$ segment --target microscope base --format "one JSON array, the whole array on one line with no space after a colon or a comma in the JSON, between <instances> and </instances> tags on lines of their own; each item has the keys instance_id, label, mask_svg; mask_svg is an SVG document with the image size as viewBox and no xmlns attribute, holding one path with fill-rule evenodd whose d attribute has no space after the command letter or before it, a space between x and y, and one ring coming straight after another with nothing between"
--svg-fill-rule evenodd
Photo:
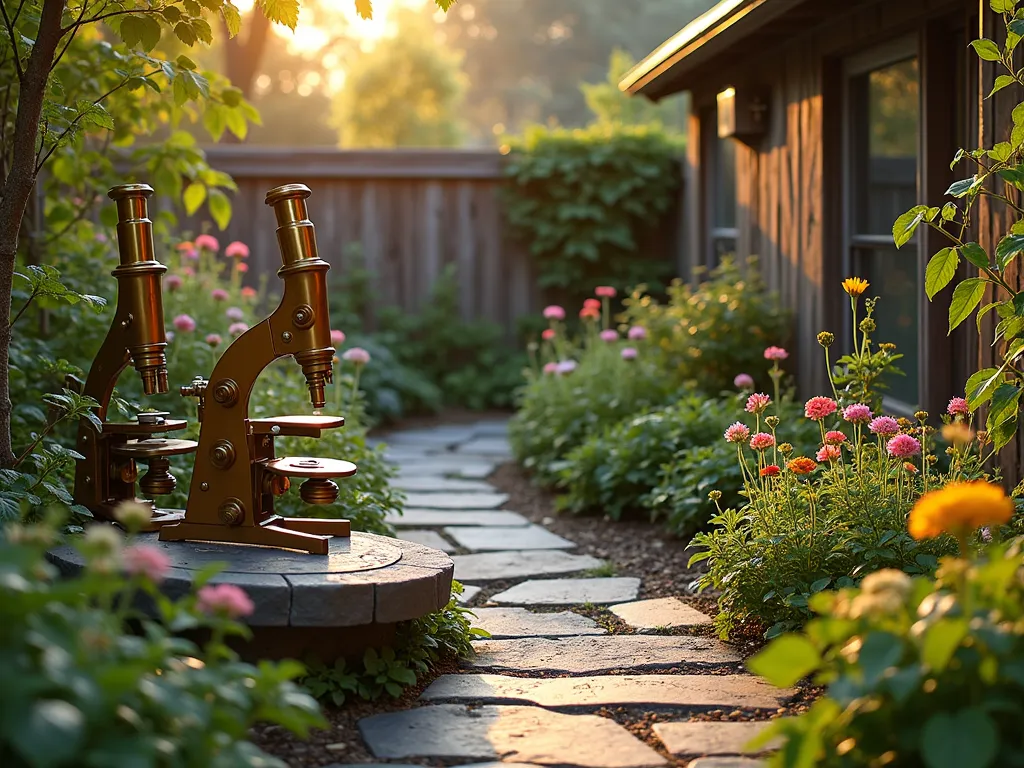
<instances>
[{"instance_id":1,"label":"microscope base","mask_svg":"<svg viewBox=\"0 0 1024 768\"><path fill-rule=\"evenodd\" d=\"M291 518L273 516L257 526L246 525L234 526L197 523L183 521L160 528L160 541L203 541L262 546L304 551L316 555L328 555L332 537L347 538L351 536L351 527L348 520L306 518Z\"/></svg>"}]
</instances>

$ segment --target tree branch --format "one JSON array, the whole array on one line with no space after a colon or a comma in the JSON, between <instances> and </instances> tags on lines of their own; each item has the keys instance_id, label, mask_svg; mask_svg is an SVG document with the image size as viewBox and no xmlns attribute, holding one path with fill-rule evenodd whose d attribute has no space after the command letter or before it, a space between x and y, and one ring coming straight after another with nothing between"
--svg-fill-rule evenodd
<instances>
[{"instance_id":1,"label":"tree branch","mask_svg":"<svg viewBox=\"0 0 1024 768\"><path fill-rule=\"evenodd\" d=\"M17 36L14 28L14 24L8 16L4 3L0 1L0 9L6 29L12 45L14 62L16 72L19 82L23 80L24 76L20 61L20 54L17 43Z\"/></svg>"},{"instance_id":2,"label":"tree branch","mask_svg":"<svg viewBox=\"0 0 1024 768\"><path fill-rule=\"evenodd\" d=\"M158 14L164 10L165 6L147 9L121 10L98 14L82 21L80 20L73 23L67 27L61 29L61 35L63 36L77 27L89 24L122 15Z\"/></svg>"},{"instance_id":3,"label":"tree branch","mask_svg":"<svg viewBox=\"0 0 1024 768\"><path fill-rule=\"evenodd\" d=\"M83 17L89 4L88 0L84 0L77 20L73 26L63 47L56 56L53 63L53 67L57 66L70 46L74 39L80 26Z\"/></svg>"}]
</instances>

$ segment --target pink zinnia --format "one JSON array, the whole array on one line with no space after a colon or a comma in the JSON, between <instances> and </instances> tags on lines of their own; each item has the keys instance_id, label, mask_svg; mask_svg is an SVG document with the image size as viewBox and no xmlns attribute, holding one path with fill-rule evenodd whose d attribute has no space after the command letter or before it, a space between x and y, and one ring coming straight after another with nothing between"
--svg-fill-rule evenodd
<instances>
[{"instance_id":1,"label":"pink zinnia","mask_svg":"<svg viewBox=\"0 0 1024 768\"><path fill-rule=\"evenodd\" d=\"M558 373L558 363L554 362L547 362L543 367L543 371L545 374L552 375Z\"/></svg>"},{"instance_id":2,"label":"pink zinnia","mask_svg":"<svg viewBox=\"0 0 1024 768\"><path fill-rule=\"evenodd\" d=\"M814 420L822 420L837 411L837 403L833 399L820 396L812 398L805 403L805 414L807 418Z\"/></svg>"},{"instance_id":3,"label":"pink zinnia","mask_svg":"<svg viewBox=\"0 0 1024 768\"><path fill-rule=\"evenodd\" d=\"M342 359L354 363L357 367L368 364L371 358L369 353L365 349L358 347L354 347L345 351L342 355Z\"/></svg>"},{"instance_id":4,"label":"pink zinnia","mask_svg":"<svg viewBox=\"0 0 1024 768\"><path fill-rule=\"evenodd\" d=\"M556 372L560 375L568 375L575 371L577 367L577 363L572 360L567 360L556 363Z\"/></svg>"},{"instance_id":5,"label":"pink zinnia","mask_svg":"<svg viewBox=\"0 0 1024 768\"><path fill-rule=\"evenodd\" d=\"M882 416L874 419L870 422L869 427L870 431L875 434L884 436L889 435L895 435L899 430L898 422L894 418L886 416Z\"/></svg>"},{"instance_id":6,"label":"pink zinnia","mask_svg":"<svg viewBox=\"0 0 1024 768\"><path fill-rule=\"evenodd\" d=\"M862 423L870 421L872 417L872 413L870 409L867 405L859 404L852 404L843 409L843 418L847 421L853 423Z\"/></svg>"},{"instance_id":7,"label":"pink zinnia","mask_svg":"<svg viewBox=\"0 0 1024 768\"><path fill-rule=\"evenodd\" d=\"M549 305L543 311L543 315L546 319L553 320L565 320L565 310L561 306L555 305Z\"/></svg>"},{"instance_id":8,"label":"pink zinnia","mask_svg":"<svg viewBox=\"0 0 1024 768\"><path fill-rule=\"evenodd\" d=\"M764 358L768 360L777 361L781 361L788 358L788 353L785 349L775 346L770 346L764 350Z\"/></svg>"},{"instance_id":9,"label":"pink zinnia","mask_svg":"<svg viewBox=\"0 0 1024 768\"><path fill-rule=\"evenodd\" d=\"M618 341L619 337L618 332L612 329L608 329L601 331L600 338L607 343L612 343Z\"/></svg>"},{"instance_id":10,"label":"pink zinnia","mask_svg":"<svg viewBox=\"0 0 1024 768\"><path fill-rule=\"evenodd\" d=\"M724 434L725 439L729 442L736 443L746 442L750 436L750 431L747 426L740 422L736 422L728 427Z\"/></svg>"},{"instance_id":11,"label":"pink zinnia","mask_svg":"<svg viewBox=\"0 0 1024 768\"><path fill-rule=\"evenodd\" d=\"M630 347L626 347L621 350L620 355L623 360L631 361L637 358L638 354L637 348Z\"/></svg>"},{"instance_id":12,"label":"pink zinnia","mask_svg":"<svg viewBox=\"0 0 1024 768\"><path fill-rule=\"evenodd\" d=\"M173 324L176 329L183 332L194 332L197 326L195 320L186 314L176 316L173 320Z\"/></svg>"},{"instance_id":13,"label":"pink zinnia","mask_svg":"<svg viewBox=\"0 0 1024 768\"><path fill-rule=\"evenodd\" d=\"M226 310L225 314L228 319L236 322L244 320L244 312L241 308L235 307L231 307Z\"/></svg>"},{"instance_id":14,"label":"pink zinnia","mask_svg":"<svg viewBox=\"0 0 1024 768\"><path fill-rule=\"evenodd\" d=\"M554 329L549 328L542 331L542 339L546 341L551 341L556 337L556 333Z\"/></svg>"},{"instance_id":15,"label":"pink zinnia","mask_svg":"<svg viewBox=\"0 0 1024 768\"><path fill-rule=\"evenodd\" d=\"M828 445L839 445L843 443L847 440L847 436L841 431L834 430L826 432L824 442Z\"/></svg>"},{"instance_id":16,"label":"pink zinnia","mask_svg":"<svg viewBox=\"0 0 1024 768\"><path fill-rule=\"evenodd\" d=\"M162 582L171 566L170 558L155 547L143 545L132 545L124 549L122 554L125 571L130 575L144 576L156 584Z\"/></svg>"},{"instance_id":17,"label":"pink zinnia","mask_svg":"<svg viewBox=\"0 0 1024 768\"><path fill-rule=\"evenodd\" d=\"M216 288L211 291L211 298L217 301L225 301L230 296L226 290L220 288Z\"/></svg>"},{"instance_id":18,"label":"pink zinnia","mask_svg":"<svg viewBox=\"0 0 1024 768\"><path fill-rule=\"evenodd\" d=\"M767 408L771 401L770 396L762 393L750 394L746 402L745 411L749 413L761 413Z\"/></svg>"},{"instance_id":19,"label":"pink zinnia","mask_svg":"<svg viewBox=\"0 0 1024 768\"><path fill-rule=\"evenodd\" d=\"M219 584L215 585L208 585L199 590L197 606L202 613L226 615L231 618L238 618L252 614L255 609L253 602L241 588L231 584Z\"/></svg>"},{"instance_id":20,"label":"pink zinnia","mask_svg":"<svg viewBox=\"0 0 1024 768\"><path fill-rule=\"evenodd\" d=\"M176 275L170 275L165 278L164 283L169 290L173 291L179 289L183 285L183 281L181 277Z\"/></svg>"},{"instance_id":21,"label":"pink zinnia","mask_svg":"<svg viewBox=\"0 0 1024 768\"><path fill-rule=\"evenodd\" d=\"M248 264L243 262L239 261L235 265L235 270L240 273L246 273L249 269Z\"/></svg>"},{"instance_id":22,"label":"pink zinnia","mask_svg":"<svg viewBox=\"0 0 1024 768\"><path fill-rule=\"evenodd\" d=\"M340 347L344 343L346 339L346 335L341 330L333 329L330 332L331 343L336 347Z\"/></svg>"},{"instance_id":23,"label":"pink zinnia","mask_svg":"<svg viewBox=\"0 0 1024 768\"><path fill-rule=\"evenodd\" d=\"M770 433L760 432L753 435L750 439L749 444L752 450L762 451L772 447L775 445L775 438Z\"/></svg>"},{"instance_id":24,"label":"pink zinnia","mask_svg":"<svg viewBox=\"0 0 1024 768\"><path fill-rule=\"evenodd\" d=\"M240 241L233 241L225 248L225 256L232 258L248 258L250 254L250 250L247 245Z\"/></svg>"},{"instance_id":25,"label":"pink zinnia","mask_svg":"<svg viewBox=\"0 0 1024 768\"><path fill-rule=\"evenodd\" d=\"M579 314L580 319L587 320L596 320L600 318L601 314L600 309L591 307L584 306L580 311Z\"/></svg>"},{"instance_id":26,"label":"pink zinnia","mask_svg":"<svg viewBox=\"0 0 1024 768\"><path fill-rule=\"evenodd\" d=\"M628 338L631 340L644 340L647 336L647 330L642 326L632 326L628 331Z\"/></svg>"},{"instance_id":27,"label":"pink zinnia","mask_svg":"<svg viewBox=\"0 0 1024 768\"><path fill-rule=\"evenodd\" d=\"M195 247L199 249L204 249L217 253L220 248L219 242L214 236L206 234L201 234L195 240Z\"/></svg>"},{"instance_id":28,"label":"pink zinnia","mask_svg":"<svg viewBox=\"0 0 1024 768\"><path fill-rule=\"evenodd\" d=\"M249 327L246 323L242 322L233 323L229 326L228 331L232 336L238 336L247 331Z\"/></svg>"},{"instance_id":29,"label":"pink zinnia","mask_svg":"<svg viewBox=\"0 0 1024 768\"><path fill-rule=\"evenodd\" d=\"M918 454L921 449L921 443L915 438L906 434L899 434L889 440L886 447L889 454L894 457L901 458L906 458Z\"/></svg>"},{"instance_id":30,"label":"pink zinnia","mask_svg":"<svg viewBox=\"0 0 1024 768\"><path fill-rule=\"evenodd\" d=\"M592 298L586 298L583 303L583 307L588 309L592 309L601 310L601 303L598 299Z\"/></svg>"},{"instance_id":31,"label":"pink zinnia","mask_svg":"<svg viewBox=\"0 0 1024 768\"><path fill-rule=\"evenodd\" d=\"M947 409L948 415L965 415L969 414L969 407L966 399L959 397L954 397L949 402Z\"/></svg>"},{"instance_id":32,"label":"pink zinnia","mask_svg":"<svg viewBox=\"0 0 1024 768\"><path fill-rule=\"evenodd\" d=\"M611 286L598 286L595 290L595 295L604 298L614 298L616 295L616 288Z\"/></svg>"},{"instance_id":33,"label":"pink zinnia","mask_svg":"<svg viewBox=\"0 0 1024 768\"><path fill-rule=\"evenodd\" d=\"M835 445L826 444L819 449L816 455L817 462L834 461L839 459L841 455L841 449L839 446Z\"/></svg>"},{"instance_id":34,"label":"pink zinnia","mask_svg":"<svg viewBox=\"0 0 1024 768\"><path fill-rule=\"evenodd\" d=\"M205 337L205 342L212 347L218 347L222 342L222 337L217 334L210 334Z\"/></svg>"},{"instance_id":35,"label":"pink zinnia","mask_svg":"<svg viewBox=\"0 0 1024 768\"><path fill-rule=\"evenodd\" d=\"M755 384L754 379L749 374L741 373L734 378L734 386L740 390L750 390L754 388Z\"/></svg>"}]
</instances>

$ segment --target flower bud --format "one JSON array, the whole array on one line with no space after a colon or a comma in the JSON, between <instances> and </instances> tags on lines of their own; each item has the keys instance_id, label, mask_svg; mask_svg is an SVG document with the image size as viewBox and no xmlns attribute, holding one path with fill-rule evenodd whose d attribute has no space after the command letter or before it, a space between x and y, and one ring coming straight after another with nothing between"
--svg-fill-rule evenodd
<instances>
[{"instance_id":1,"label":"flower bud","mask_svg":"<svg viewBox=\"0 0 1024 768\"><path fill-rule=\"evenodd\" d=\"M765 423L769 428L774 429L779 425L780 421L779 417L773 415L765 418Z\"/></svg>"},{"instance_id":2,"label":"flower bud","mask_svg":"<svg viewBox=\"0 0 1024 768\"><path fill-rule=\"evenodd\" d=\"M708 497L711 501L715 502L719 501L722 497L722 492L718 490L713 490L708 493Z\"/></svg>"},{"instance_id":3,"label":"flower bud","mask_svg":"<svg viewBox=\"0 0 1024 768\"><path fill-rule=\"evenodd\" d=\"M818 333L817 338L818 342L822 347L827 348L833 344L835 340L834 334L826 331Z\"/></svg>"},{"instance_id":4,"label":"flower bud","mask_svg":"<svg viewBox=\"0 0 1024 768\"><path fill-rule=\"evenodd\" d=\"M915 412L914 417L919 421L925 421L929 415L927 411L920 410L920 411Z\"/></svg>"},{"instance_id":5,"label":"flower bud","mask_svg":"<svg viewBox=\"0 0 1024 768\"><path fill-rule=\"evenodd\" d=\"M793 445L787 442L779 444L778 448L779 452L785 455L786 454L792 453L794 449Z\"/></svg>"},{"instance_id":6,"label":"flower bud","mask_svg":"<svg viewBox=\"0 0 1024 768\"><path fill-rule=\"evenodd\" d=\"M892 343L887 342L879 344L879 348L882 352L889 353L896 351L896 345Z\"/></svg>"}]
</instances>

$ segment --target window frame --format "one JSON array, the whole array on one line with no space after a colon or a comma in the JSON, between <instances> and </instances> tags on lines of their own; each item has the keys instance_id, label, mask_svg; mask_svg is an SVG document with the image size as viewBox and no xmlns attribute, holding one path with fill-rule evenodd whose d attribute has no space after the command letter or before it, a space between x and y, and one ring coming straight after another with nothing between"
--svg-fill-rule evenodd
<instances>
[{"instance_id":1,"label":"window frame","mask_svg":"<svg viewBox=\"0 0 1024 768\"><path fill-rule=\"evenodd\" d=\"M717 245L722 242L732 242L732 247L722 252L735 254L738 245L739 229L737 221L732 227L721 227L716 220L718 211L719 194L722 178L721 146L724 141L736 142L734 138L719 138L718 133L717 106L711 106L703 111L701 118L702 128L701 132L704 175L703 181L704 205L703 265L711 270L718 266L720 261L720 252ZM735 198L738 187L738 167L734 161L733 168L734 181L733 188Z\"/></svg>"}]
</instances>

